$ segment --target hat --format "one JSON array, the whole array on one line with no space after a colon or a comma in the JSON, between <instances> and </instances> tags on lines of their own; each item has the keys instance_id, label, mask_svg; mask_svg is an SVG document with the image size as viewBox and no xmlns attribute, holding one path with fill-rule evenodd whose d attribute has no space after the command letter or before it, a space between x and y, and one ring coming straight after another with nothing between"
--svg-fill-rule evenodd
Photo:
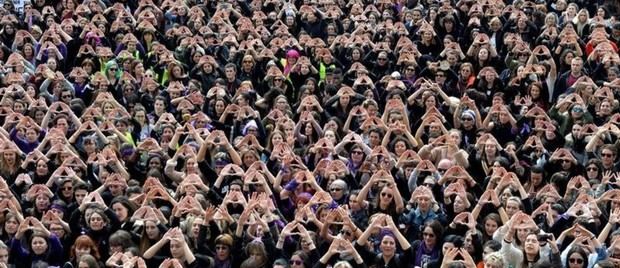
<instances>
[{"instance_id":1,"label":"hat","mask_svg":"<svg viewBox=\"0 0 620 268\"><path fill-rule=\"evenodd\" d=\"M294 49L289 50L286 54L286 57L289 58L296 58L296 59L300 57L300 53L296 50Z\"/></svg>"},{"instance_id":2,"label":"hat","mask_svg":"<svg viewBox=\"0 0 620 268\"><path fill-rule=\"evenodd\" d=\"M463 111L461 115L461 117L469 116L470 117L473 119L477 118L475 117L475 113L471 110L468 109L468 110Z\"/></svg>"}]
</instances>

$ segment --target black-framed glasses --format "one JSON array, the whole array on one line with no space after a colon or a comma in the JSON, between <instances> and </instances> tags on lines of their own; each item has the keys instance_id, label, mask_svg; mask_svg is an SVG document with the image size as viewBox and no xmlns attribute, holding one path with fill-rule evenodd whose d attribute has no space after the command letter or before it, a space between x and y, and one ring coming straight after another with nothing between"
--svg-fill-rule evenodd
<instances>
[{"instance_id":1,"label":"black-framed glasses","mask_svg":"<svg viewBox=\"0 0 620 268\"><path fill-rule=\"evenodd\" d=\"M382 191L381 196L384 197L392 198L393 196L392 194L384 192L383 193Z\"/></svg>"},{"instance_id":2,"label":"black-framed glasses","mask_svg":"<svg viewBox=\"0 0 620 268\"><path fill-rule=\"evenodd\" d=\"M585 170L590 171L597 171L598 173L598 168L594 167L589 167Z\"/></svg>"},{"instance_id":3,"label":"black-framed glasses","mask_svg":"<svg viewBox=\"0 0 620 268\"><path fill-rule=\"evenodd\" d=\"M460 119L463 121L473 121L473 118L469 117L464 117Z\"/></svg>"},{"instance_id":4,"label":"black-framed glasses","mask_svg":"<svg viewBox=\"0 0 620 268\"><path fill-rule=\"evenodd\" d=\"M339 188L336 187L332 188L329 190L332 192L338 192L343 190L343 188Z\"/></svg>"},{"instance_id":5,"label":"black-framed glasses","mask_svg":"<svg viewBox=\"0 0 620 268\"><path fill-rule=\"evenodd\" d=\"M115 68L111 68L108 70L112 71L116 71L119 69Z\"/></svg>"},{"instance_id":6,"label":"black-framed glasses","mask_svg":"<svg viewBox=\"0 0 620 268\"><path fill-rule=\"evenodd\" d=\"M291 265L301 265L304 263L300 260L290 260L289 263Z\"/></svg>"},{"instance_id":7,"label":"black-framed glasses","mask_svg":"<svg viewBox=\"0 0 620 268\"><path fill-rule=\"evenodd\" d=\"M357 155L362 155L363 153L363 151L359 151L355 150L350 153Z\"/></svg>"}]
</instances>

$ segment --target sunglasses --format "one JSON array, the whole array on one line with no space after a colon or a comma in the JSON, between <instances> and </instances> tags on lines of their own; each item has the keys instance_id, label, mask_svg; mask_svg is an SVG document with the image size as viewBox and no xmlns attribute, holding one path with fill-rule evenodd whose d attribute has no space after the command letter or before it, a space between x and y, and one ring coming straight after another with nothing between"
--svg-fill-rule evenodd
<instances>
[{"instance_id":1,"label":"sunglasses","mask_svg":"<svg viewBox=\"0 0 620 268\"><path fill-rule=\"evenodd\" d=\"M598 168L594 167L589 167L585 170L590 171L598 171Z\"/></svg>"},{"instance_id":2,"label":"sunglasses","mask_svg":"<svg viewBox=\"0 0 620 268\"><path fill-rule=\"evenodd\" d=\"M578 264L583 264L584 260L583 259L575 258L569 258L569 262L571 263Z\"/></svg>"},{"instance_id":3,"label":"sunglasses","mask_svg":"<svg viewBox=\"0 0 620 268\"><path fill-rule=\"evenodd\" d=\"M357 155L361 155L364 153L361 151L353 151L350 153Z\"/></svg>"},{"instance_id":4,"label":"sunglasses","mask_svg":"<svg viewBox=\"0 0 620 268\"><path fill-rule=\"evenodd\" d=\"M460 119L463 121L473 121L473 118L469 117L464 117Z\"/></svg>"},{"instance_id":5,"label":"sunglasses","mask_svg":"<svg viewBox=\"0 0 620 268\"><path fill-rule=\"evenodd\" d=\"M389 193L382 192L381 195L382 197L386 197L391 198L393 197L393 195Z\"/></svg>"},{"instance_id":6,"label":"sunglasses","mask_svg":"<svg viewBox=\"0 0 620 268\"><path fill-rule=\"evenodd\" d=\"M602 153L601 156L603 157L607 157L611 158L614 157L614 154L606 153Z\"/></svg>"},{"instance_id":7,"label":"sunglasses","mask_svg":"<svg viewBox=\"0 0 620 268\"><path fill-rule=\"evenodd\" d=\"M344 189L340 188L331 188L330 191L335 192L341 191Z\"/></svg>"},{"instance_id":8,"label":"sunglasses","mask_svg":"<svg viewBox=\"0 0 620 268\"><path fill-rule=\"evenodd\" d=\"M378 58L377 60L383 61L387 60L387 58Z\"/></svg>"},{"instance_id":9,"label":"sunglasses","mask_svg":"<svg viewBox=\"0 0 620 268\"><path fill-rule=\"evenodd\" d=\"M63 187L60 189L69 191L73 190L73 187Z\"/></svg>"},{"instance_id":10,"label":"sunglasses","mask_svg":"<svg viewBox=\"0 0 620 268\"><path fill-rule=\"evenodd\" d=\"M119 69L115 68L111 68L108 70L112 71L116 71Z\"/></svg>"},{"instance_id":11,"label":"sunglasses","mask_svg":"<svg viewBox=\"0 0 620 268\"><path fill-rule=\"evenodd\" d=\"M300 260L290 260L289 263L291 265L301 265L304 263Z\"/></svg>"},{"instance_id":12,"label":"sunglasses","mask_svg":"<svg viewBox=\"0 0 620 268\"><path fill-rule=\"evenodd\" d=\"M275 79L273 80L275 81L283 81L283 79L277 78Z\"/></svg>"},{"instance_id":13,"label":"sunglasses","mask_svg":"<svg viewBox=\"0 0 620 268\"><path fill-rule=\"evenodd\" d=\"M351 236L352 235L351 232L343 229L340 233L347 236Z\"/></svg>"},{"instance_id":14,"label":"sunglasses","mask_svg":"<svg viewBox=\"0 0 620 268\"><path fill-rule=\"evenodd\" d=\"M561 163L569 163L572 161L564 159L563 159L562 158Z\"/></svg>"}]
</instances>

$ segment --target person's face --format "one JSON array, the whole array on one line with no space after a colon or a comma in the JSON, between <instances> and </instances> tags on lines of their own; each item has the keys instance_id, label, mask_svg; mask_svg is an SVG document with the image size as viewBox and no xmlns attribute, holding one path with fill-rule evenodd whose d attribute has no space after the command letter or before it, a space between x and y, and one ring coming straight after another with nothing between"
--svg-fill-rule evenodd
<instances>
[{"instance_id":1,"label":"person's face","mask_svg":"<svg viewBox=\"0 0 620 268\"><path fill-rule=\"evenodd\" d=\"M32 250L35 255L40 255L44 254L48 247L47 241L44 238L40 237L36 237L32 239L31 244Z\"/></svg>"},{"instance_id":2,"label":"person's face","mask_svg":"<svg viewBox=\"0 0 620 268\"><path fill-rule=\"evenodd\" d=\"M151 221L146 221L145 227L145 231L148 239L155 240L159 238L160 232L155 222Z\"/></svg>"},{"instance_id":3,"label":"person's face","mask_svg":"<svg viewBox=\"0 0 620 268\"><path fill-rule=\"evenodd\" d=\"M598 171L599 171L597 166L593 164L590 165L586 167L586 172L587 178L585 179L593 179L597 177L598 175Z\"/></svg>"},{"instance_id":4,"label":"person's face","mask_svg":"<svg viewBox=\"0 0 620 268\"><path fill-rule=\"evenodd\" d=\"M605 101L600 104L600 113L604 115L608 115L611 114L611 104L607 101Z\"/></svg>"},{"instance_id":5,"label":"person's face","mask_svg":"<svg viewBox=\"0 0 620 268\"><path fill-rule=\"evenodd\" d=\"M390 236L386 235L386 237L385 235L381 241L381 243L380 248L384 256L393 256L396 248L396 244L394 238Z\"/></svg>"},{"instance_id":6,"label":"person's face","mask_svg":"<svg viewBox=\"0 0 620 268\"><path fill-rule=\"evenodd\" d=\"M229 246L222 244L217 244L215 248L216 252L215 256L218 260L223 261L227 260L229 258L230 254L230 250Z\"/></svg>"},{"instance_id":7,"label":"person's face","mask_svg":"<svg viewBox=\"0 0 620 268\"><path fill-rule=\"evenodd\" d=\"M283 137L279 134L274 134L272 137L271 142L274 147L282 142L283 142Z\"/></svg>"},{"instance_id":8,"label":"person's face","mask_svg":"<svg viewBox=\"0 0 620 268\"><path fill-rule=\"evenodd\" d=\"M234 79L236 74L235 69L231 68L226 68L225 70L225 74L226 78L230 80Z\"/></svg>"},{"instance_id":9,"label":"person's face","mask_svg":"<svg viewBox=\"0 0 620 268\"><path fill-rule=\"evenodd\" d=\"M163 112L165 108L165 104L164 104L163 100L156 100L154 104L154 108L156 112Z\"/></svg>"},{"instance_id":10,"label":"person's face","mask_svg":"<svg viewBox=\"0 0 620 268\"><path fill-rule=\"evenodd\" d=\"M524 249L525 253L530 254L535 254L539 252L539 243L536 235L534 234L528 234L525 240L524 247Z\"/></svg>"},{"instance_id":11,"label":"person's face","mask_svg":"<svg viewBox=\"0 0 620 268\"><path fill-rule=\"evenodd\" d=\"M9 253L7 248L2 248L4 249L0 249L0 263L7 264L8 264Z\"/></svg>"},{"instance_id":12,"label":"person's face","mask_svg":"<svg viewBox=\"0 0 620 268\"><path fill-rule=\"evenodd\" d=\"M568 268L583 268L584 266L584 259L581 255L576 252L573 252L568 258Z\"/></svg>"},{"instance_id":13,"label":"person's face","mask_svg":"<svg viewBox=\"0 0 620 268\"><path fill-rule=\"evenodd\" d=\"M572 60L571 61L571 72L576 73L580 73L582 69L583 65L583 62L580 60L574 59Z\"/></svg>"},{"instance_id":14,"label":"person's face","mask_svg":"<svg viewBox=\"0 0 620 268\"><path fill-rule=\"evenodd\" d=\"M128 209L120 203L115 203L112 207L119 221L124 222L126 219L127 221L128 213Z\"/></svg>"},{"instance_id":15,"label":"person's face","mask_svg":"<svg viewBox=\"0 0 620 268\"><path fill-rule=\"evenodd\" d=\"M424 243L429 248L433 248L436 243L437 239L435 234L432 228L430 227L425 227L422 234Z\"/></svg>"},{"instance_id":16,"label":"person's face","mask_svg":"<svg viewBox=\"0 0 620 268\"><path fill-rule=\"evenodd\" d=\"M175 258L180 259L183 257L184 253L182 242L180 242L176 240L171 240L170 243L170 252L172 257Z\"/></svg>"},{"instance_id":17,"label":"person's face","mask_svg":"<svg viewBox=\"0 0 620 268\"><path fill-rule=\"evenodd\" d=\"M531 173L530 179L532 184L535 186L537 186L541 184L543 177L542 179L542 174L538 173Z\"/></svg>"},{"instance_id":18,"label":"person's face","mask_svg":"<svg viewBox=\"0 0 620 268\"><path fill-rule=\"evenodd\" d=\"M83 256L89 254L91 254L91 249L88 247L76 247L75 250L76 259L80 259Z\"/></svg>"},{"instance_id":19,"label":"person's face","mask_svg":"<svg viewBox=\"0 0 620 268\"><path fill-rule=\"evenodd\" d=\"M83 200L86 196L88 193L87 191L83 189L80 189L75 191L75 198L77 203L80 204L81 204Z\"/></svg>"},{"instance_id":20,"label":"person's face","mask_svg":"<svg viewBox=\"0 0 620 268\"><path fill-rule=\"evenodd\" d=\"M100 214L96 213L92 213L89 219L90 227L92 230L97 231L104 229L105 223L102 216Z\"/></svg>"},{"instance_id":21,"label":"person's face","mask_svg":"<svg viewBox=\"0 0 620 268\"><path fill-rule=\"evenodd\" d=\"M203 223L203 222L202 218L196 218L193 223L192 226L191 231L194 238L197 238L199 233L200 227Z\"/></svg>"},{"instance_id":22,"label":"person's face","mask_svg":"<svg viewBox=\"0 0 620 268\"><path fill-rule=\"evenodd\" d=\"M26 132L26 138L28 142L33 143L37 141L38 135L34 129L28 129Z\"/></svg>"},{"instance_id":23,"label":"person's face","mask_svg":"<svg viewBox=\"0 0 620 268\"><path fill-rule=\"evenodd\" d=\"M487 219L484 224L485 231L487 235L492 236L498 228L498 223L495 221L491 219Z\"/></svg>"},{"instance_id":24,"label":"person's face","mask_svg":"<svg viewBox=\"0 0 620 268\"><path fill-rule=\"evenodd\" d=\"M62 238L64 237L65 233L65 231L63 227L59 224L52 223L49 228L50 232L56 235L57 237Z\"/></svg>"},{"instance_id":25,"label":"person's face","mask_svg":"<svg viewBox=\"0 0 620 268\"><path fill-rule=\"evenodd\" d=\"M465 201L461 197L457 195L454 202L454 212L458 214L459 213L464 211L467 209L467 205Z\"/></svg>"},{"instance_id":26,"label":"person's face","mask_svg":"<svg viewBox=\"0 0 620 268\"><path fill-rule=\"evenodd\" d=\"M607 149L603 149L601 152L602 161L605 166L611 166L615 162L616 156L611 150Z\"/></svg>"},{"instance_id":27,"label":"person's face","mask_svg":"<svg viewBox=\"0 0 620 268\"><path fill-rule=\"evenodd\" d=\"M436 100L434 96L431 96L427 98L424 103L426 109L430 108L431 107L435 107L436 105Z\"/></svg>"},{"instance_id":28,"label":"person's face","mask_svg":"<svg viewBox=\"0 0 620 268\"><path fill-rule=\"evenodd\" d=\"M298 255L293 255L290 260L289 263L290 267L298 268L302 268L305 267L304 263L300 256Z\"/></svg>"},{"instance_id":29,"label":"person's face","mask_svg":"<svg viewBox=\"0 0 620 268\"><path fill-rule=\"evenodd\" d=\"M419 196L417 199L418 208L422 211L426 211L425 212L429 210L431 205L431 198L428 196L422 195L424 196Z\"/></svg>"},{"instance_id":30,"label":"person's face","mask_svg":"<svg viewBox=\"0 0 620 268\"><path fill-rule=\"evenodd\" d=\"M17 231L19 224L19 223L15 217L14 217L7 219L5 223L5 231L10 234L15 234Z\"/></svg>"},{"instance_id":31,"label":"person's face","mask_svg":"<svg viewBox=\"0 0 620 268\"><path fill-rule=\"evenodd\" d=\"M43 210L47 208L48 208L49 204L50 204L49 199L46 195L42 194L38 194L36 198L36 205L39 210Z\"/></svg>"},{"instance_id":32,"label":"person's face","mask_svg":"<svg viewBox=\"0 0 620 268\"><path fill-rule=\"evenodd\" d=\"M402 155L407 149L405 142L401 141L399 141L397 142L396 143L394 147L395 153L398 156Z\"/></svg>"},{"instance_id":33,"label":"person's face","mask_svg":"<svg viewBox=\"0 0 620 268\"><path fill-rule=\"evenodd\" d=\"M485 144L485 151L487 155L495 155L497 151L497 149L496 144L492 142L489 142Z\"/></svg>"},{"instance_id":34,"label":"person's face","mask_svg":"<svg viewBox=\"0 0 620 268\"><path fill-rule=\"evenodd\" d=\"M519 206L519 204L511 200L506 202L506 214L507 212L508 216L512 216L513 215L519 211L520 211ZM503 192L506 193L506 192L507 191Z\"/></svg>"},{"instance_id":35,"label":"person's face","mask_svg":"<svg viewBox=\"0 0 620 268\"><path fill-rule=\"evenodd\" d=\"M382 204L389 204L393 199L393 190L387 187L383 187L383 188L380 194L380 200Z\"/></svg>"},{"instance_id":36,"label":"person's face","mask_svg":"<svg viewBox=\"0 0 620 268\"><path fill-rule=\"evenodd\" d=\"M533 99L535 99L539 97L540 97L540 88L536 86L533 86L531 89L530 94Z\"/></svg>"},{"instance_id":37,"label":"person's face","mask_svg":"<svg viewBox=\"0 0 620 268\"><path fill-rule=\"evenodd\" d=\"M374 147L378 146L381 142L381 138L378 133L374 132L372 132L371 134L370 132L369 138L371 146Z\"/></svg>"}]
</instances>

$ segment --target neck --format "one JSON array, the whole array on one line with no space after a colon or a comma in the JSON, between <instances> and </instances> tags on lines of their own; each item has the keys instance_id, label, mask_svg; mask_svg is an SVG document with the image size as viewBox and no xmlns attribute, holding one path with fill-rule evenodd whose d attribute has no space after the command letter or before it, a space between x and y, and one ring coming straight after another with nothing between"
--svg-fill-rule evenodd
<instances>
[{"instance_id":1,"label":"neck","mask_svg":"<svg viewBox=\"0 0 620 268\"><path fill-rule=\"evenodd\" d=\"M526 258L528 262L533 262L535 260L537 253L526 253Z\"/></svg>"}]
</instances>

